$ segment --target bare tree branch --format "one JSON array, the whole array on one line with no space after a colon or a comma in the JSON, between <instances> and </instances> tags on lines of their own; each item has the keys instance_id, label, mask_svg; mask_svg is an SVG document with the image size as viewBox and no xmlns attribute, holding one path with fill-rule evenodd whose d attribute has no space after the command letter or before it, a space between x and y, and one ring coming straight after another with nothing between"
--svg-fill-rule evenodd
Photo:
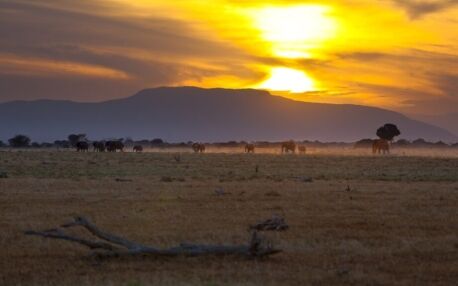
<instances>
[{"instance_id":1,"label":"bare tree branch","mask_svg":"<svg viewBox=\"0 0 458 286\"><path fill-rule=\"evenodd\" d=\"M28 235L32 235L41 236L47 238L51 238L65 240L78 243L88 247L91 249L96 249L115 250L116 248L112 245L108 243L96 241L92 241L81 238L75 236L71 236L64 233L61 230L57 229L52 229L54 230L36 231L26 231L25 234Z\"/></svg>"},{"instance_id":2,"label":"bare tree branch","mask_svg":"<svg viewBox=\"0 0 458 286\"><path fill-rule=\"evenodd\" d=\"M65 224L61 225L61 227L66 228L77 226L81 226L87 229L91 233L95 236L114 244L120 245L129 249L145 248L145 246L139 244L109 233L101 230L95 225L85 218L80 216L76 216L72 222Z\"/></svg>"},{"instance_id":3,"label":"bare tree branch","mask_svg":"<svg viewBox=\"0 0 458 286\"><path fill-rule=\"evenodd\" d=\"M210 245L188 244L181 244L175 247L163 249L147 246L134 242L128 240L101 230L94 224L85 218L78 216L72 222L64 224L60 227L67 228L81 226L88 230L90 233L105 241L94 241L67 234L61 229L53 229L41 231L36 231L30 230L25 232L26 235L33 235L47 238L64 240L76 243L81 244L91 249L100 249L106 252L96 254L102 257L137 256L191 256L214 255L222 256L229 255L238 255L252 257L262 257L281 252L281 250L276 249L262 238L254 231L248 244L246 245Z\"/></svg>"}]
</instances>

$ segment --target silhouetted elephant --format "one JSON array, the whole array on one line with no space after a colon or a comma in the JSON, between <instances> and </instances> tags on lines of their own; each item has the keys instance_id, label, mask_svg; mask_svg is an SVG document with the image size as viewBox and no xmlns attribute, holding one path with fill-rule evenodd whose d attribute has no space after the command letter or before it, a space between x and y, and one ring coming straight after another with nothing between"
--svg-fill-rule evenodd
<instances>
[{"instance_id":1,"label":"silhouetted elephant","mask_svg":"<svg viewBox=\"0 0 458 286\"><path fill-rule=\"evenodd\" d=\"M293 153L295 153L296 149L296 143L294 141L290 140L290 141L283 142L281 145L281 152L283 153L287 153L291 151Z\"/></svg>"},{"instance_id":2,"label":"silhouetted elephant","mask_svg":"<svg viewBox=\"0 0 458 286\"><path fill-rule=\"evenodd\" d=\"M300 154L306 154L306 146L302 145L298 147L298 150Z\"/></svg>"},{"instance_id":3,"label":"silhouetted elephant","mask_svg":"<svg viewBox=\"0 0 458 286\"><path fill-rule=\"evenodd\" d=\"M120 141L107 141L105 144L106 150L109 152L116 152L118 150L122 152L123 152L124 148L124 144Z\"/></svg>"},{"instance_id":4,"label":"silhouetted elephant","mask_svg":"<svg viewBox=\"0 0 458 286\"><path fill-rule=\"evenodd\" d=\"M375 153L381 154L383 151L383 154L389 153L390 151L389 141L384 139L377 139L373 141L372 148L373 154L377 154Z\"/></svg>"},{"instance_id":5,"label":"silhouetted elephant","mask_svg":"<svg viewBox=\"0 0 458 286\"><path fill-rule=\"evenodd\" d=\"M201 153L205 152L205 145L200 143L195 143L193 144L192 145L192 149L193 149L195 153Z\"/></svg>"},{"instance_id":6,"label":"silhouetted elephant","mask_svg":"<svg viewBox=\"0 0 458 286\"><path fill-rule=\"evenodd\" d=\"M253 144L246 144L245 147L245 152L248 153L254 153L255 151L255 145Z\"/></svg>"},{"instance_id":7,"label":"silhouetted elephant","mask_svg":"<svg viewBox=\"0 0 458 286\"><path fill-rule=\"evenodd\" d=\"M80 141L76 143L77 152L87 152L89 148L89 144L87 142L83 141Z\"/></svg>"},{"instance_id":8,"label":"silhouetted elephant","mask_svg":"<svg viewBox=\"0 0 458 286\"><path fill-rule=\"evenodd\" d=\"M94 152L105 152L105 143L101 141L95 141L94 143L93 141Z\"/></svg>"},{"instance_id":9,"label":"silhouetted elephant","mask_svg":"<svg viewBox=\"0 0 458 286\"><path fill-rule=\"evenodd\" d=\"M143 146L141 145L136 145L133 147L133 151L136 152L142 152L143 150Z\"/></svg>"}]
</instances>

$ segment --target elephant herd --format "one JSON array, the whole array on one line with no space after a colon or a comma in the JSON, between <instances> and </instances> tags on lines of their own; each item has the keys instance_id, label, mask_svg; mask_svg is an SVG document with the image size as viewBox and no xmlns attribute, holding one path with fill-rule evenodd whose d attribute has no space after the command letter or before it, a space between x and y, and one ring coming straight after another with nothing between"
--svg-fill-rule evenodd
<instances>
[{"instance_id":1,"label":"elephant herd","mask_svg":"<svg viewBox=\"0 0 458 286\"><path fill-rule=\"evenodd\" d=\"M92 144L94 152L111 152L124 151L125 145L121 141L117 140L118 141L113 140L111 141L94 141ZM294 141L290 140L281 143L281 153L295 153L297 148L300 154L306 154L306 147L302 145L298 146ZM85 141L80 141L76 143L76 148L78 152L89 152L89 143ZM205 144L199 143L195 143L191 146L194 153L204 153L206 149ZM256 148L255 144L250 143L245 145L245 153L254 153ZM140 145L136 145L132 147L134 152L142 152L144 147Z\"/></svg>"},{"instance_id":2,"label":"elephant herd","mask_svg":"<svg viewBox=\"0 0 458 286\"><path fill-rule=\"evenodd\" d=\"M92 144L93 147L95 152L106 152L104 151L111 152L124 151L125 145L120 141L110 140L112 141L94 141ZM76 148L78 152L88 152L89 150L89 143L85 141L80 141L76 143Z\"/></svg>"},{"instance_id":3,"label":"elephant herd","mask_svg":"<svg viewBox=\"0 0 458 286\"><path fill-rule=\"evenodd\" d=\"M297 148L300 154L305 154L306 152L306 148L303 144L298 146L295 141L289 140L291 141L286 141L281 143L281 153L295 153ZM205 145L201 143L195 143L191 146L195 153L201 153L205 152ZM255 144L249 143L245 145L244 149L245 153L255 153L256 148Z\"/></svg>"},{"instance_id":4,"label":"elephant herd","mask_svg":"<svg viewBox=\"0 0 458 286\"><path fill-rule=\"evenodd\" d=\"M118 152L116 151L124 152L125 146L122 141L118 140L111 140L109 141L96 141L92 142L94 152ZM291 140L280 143L280 145L282 154L287 153L296 153L296 149L299 154L306 154L306 146L298 144L292 140ZM388 140L384 139L378 139L374 140L371 140L373 154L390 154L390 144ZM75 146L78 152L88 152L90 146L87 141L78 141ZM195 143L191 145L192 149L195 153L205 153L206 148L205 144L199 143ZM255 153L256 145L251 143L247 143L249 144L245 144L244 149L245 153ZM144 149L142 145L135 145L132 150L135 152L143 152Z\"/></svg>"}]
</instances>

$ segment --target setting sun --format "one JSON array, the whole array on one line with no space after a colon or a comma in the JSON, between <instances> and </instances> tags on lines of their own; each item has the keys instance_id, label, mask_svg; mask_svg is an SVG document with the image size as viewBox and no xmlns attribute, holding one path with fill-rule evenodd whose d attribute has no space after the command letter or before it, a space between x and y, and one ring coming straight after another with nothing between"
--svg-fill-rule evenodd
<instances>
[{"instance_id":1,"label":"setting sun","mask_svg":"<svg viewBox=\"0 0 458 286\"><path fill-rule=\"evenodd\" d=\"M308 75L301 71L293 69L287 68L280 67L272 69L270 77L259 86L262 88L278 91L288 91L296 93L305 92L314 90L314 82Z\"/></svg>"}]
</instances>

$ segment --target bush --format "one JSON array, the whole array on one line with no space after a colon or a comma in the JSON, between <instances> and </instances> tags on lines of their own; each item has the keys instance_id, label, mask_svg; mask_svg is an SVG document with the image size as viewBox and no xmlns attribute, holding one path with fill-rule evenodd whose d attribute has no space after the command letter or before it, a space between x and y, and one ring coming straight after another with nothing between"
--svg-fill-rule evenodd
<instances>
[{"instance_id":1,"label":"bush","mask_svg":"<svg viewBox=\"0 0 458 286\"><path fill-rule=\"evenodd\" d=\"M164 141L162 139L158 138L154 139L151 141L152 146L153 145L160 145L164 143Z\"/></svg>"},{"instance_id":2,"label":"bush","mask_svg":"<svg viewBox=\"0 0 458 286\"><path fill-rule=\"evenodd\" d=\"M28 147L29 147L31 141L29 137L24 135L16 135L16 136L8 140L10 146L15 148Z\"/></svg>"}]
</instances>

